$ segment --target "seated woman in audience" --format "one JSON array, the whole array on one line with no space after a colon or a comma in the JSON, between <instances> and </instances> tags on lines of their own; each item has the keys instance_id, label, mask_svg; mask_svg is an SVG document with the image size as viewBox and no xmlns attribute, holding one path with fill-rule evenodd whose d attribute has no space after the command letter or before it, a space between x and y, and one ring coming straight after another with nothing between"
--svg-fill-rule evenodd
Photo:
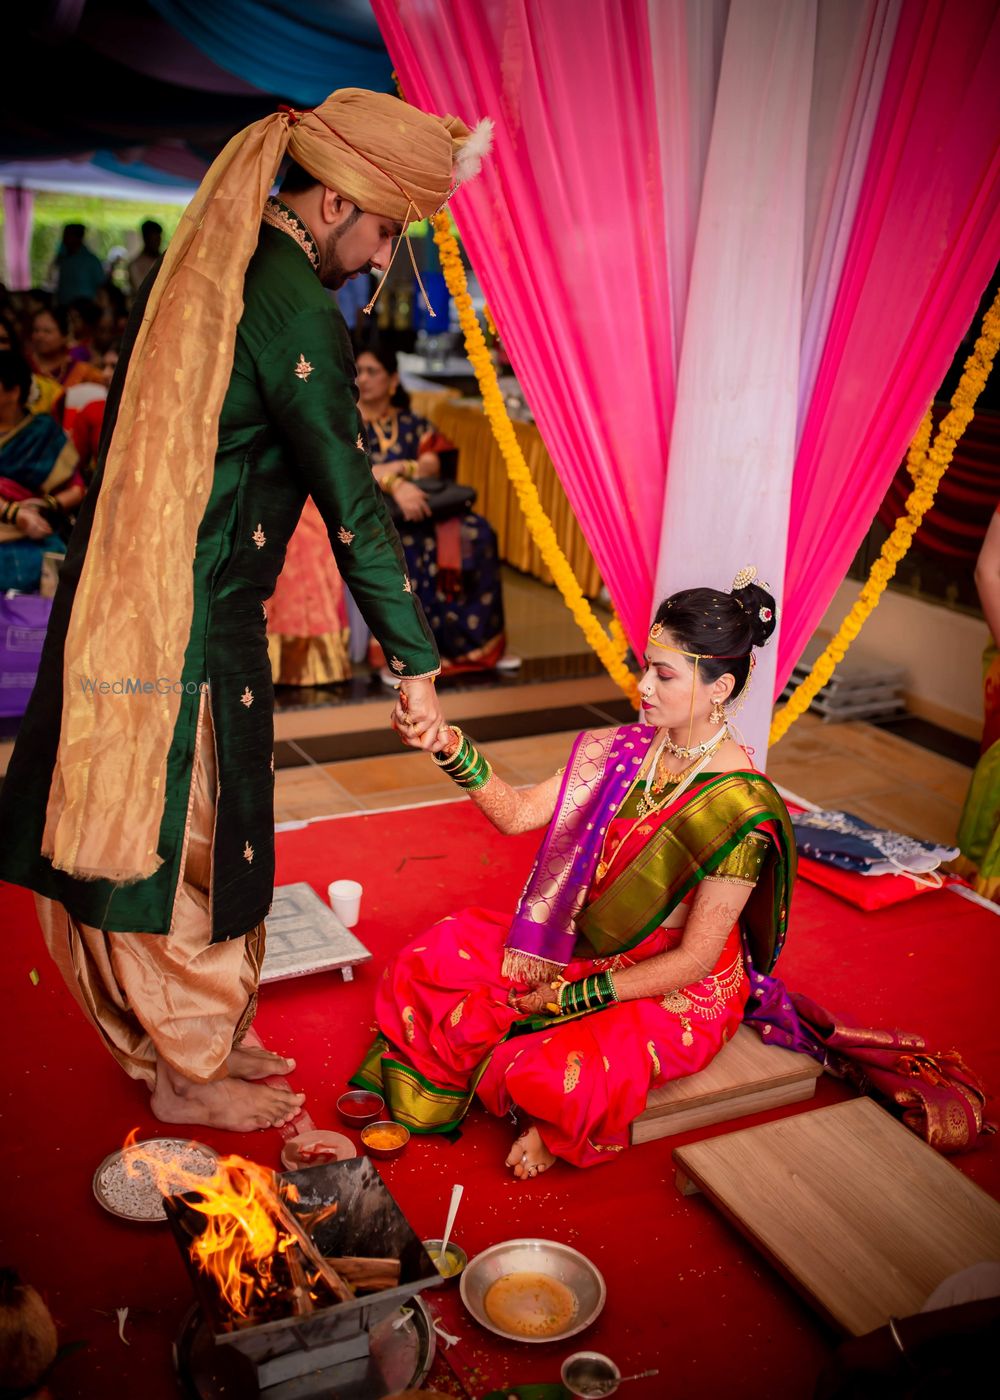
<instances>
[{"instance_id":1,"label":"seated woman in audience","mask_svg":"<svg viewBox=\"0 0 1000 1400\"><path fill-rule=\"evenodd\" d=\"M418 595L439 649L443 673L491 668L502 662L506 648L499 558L495 533L484 517L469 511L435 522L429 500L417 483L441 475L440 452L451 446L428 421L410 412L408 395L401 389L395 352L384 346L368 346L357 355L358 406L367 429L369 451L375 475L383 491L395 501L403 517L399 528L412 589Z\"/></svg>"},{"instance_id":2,"label":"seated woman in audience","mask_svg":"<svg viewBox=\"0 0 1000 1400\"><path fill-rule=\"evenodd\" d=\"M642 722L579 735L564 771L532 788L516 790L499 778L469 738L445 726L437 759L501 832L513 834L548 827L516 915L469 907L444 919L392 958L375 997L379 1036L352 1082L383 1094L394 1117L417 1132L449 1132L465 1114L474 1095L497 1117L516 1112L521 1130L505 1161L517 1178L533 1177L559 1158L578 1166L599 1165L624 1149L651 1088L704 1069L741 1023L755 976L769 973L783 941L795 862L794 836L783 801L728 731L728 716L748 687L755 655L774 629L774 600L747 569L740 573L730 594L703 588L679 592L661 603L647 641L641 682Z\"/></svg>"},{"instance_id":3,"label":"seated woman in audience","mask_svg":"<svg viewBox=\"0 0 1000 1400\"><path fill-rule=\"evenodd\" d=\"M76 469L77 454L62 428L48 415L32 415L26 406L31 384L31 369L21 354L10 350L0 352L0 594L10 588L29 593L39 588L43 555L47 552L64 553L65 544L53 531L53 519L74 511L84 496L84 485Z\"/></svg>"},{"instance_id":4,"label":"seated woman in audience","mask_svg":"<svg viewBox=\"0 0 1000 1400\"><path fill-rule=\"evenodd\" d=\"M101 383L101 370L86 362L87 351L83 355L69 345L69 324L68 313L64 308L54 307L35 312L31 319L29 350L32 368L36 378L37 395L33 395L31 407L35 412L61 412L61 399L66 389L77 384L89 382Z\"/></svg>"}]
</instances>

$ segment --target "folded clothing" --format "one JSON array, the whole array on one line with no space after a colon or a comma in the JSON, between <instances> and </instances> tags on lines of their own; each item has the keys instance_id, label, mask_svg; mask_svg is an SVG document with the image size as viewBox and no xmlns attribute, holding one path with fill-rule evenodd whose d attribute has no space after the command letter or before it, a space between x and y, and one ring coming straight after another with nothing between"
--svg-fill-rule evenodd
<instances>
[{"instance_id":1,"label":"folded clothing","mask_svg":"<svg viewBox=\"0 0 1000 1400\"><path fill-rule=\"evenodd\" d=\"M956 858L958 849L940 845L876 827L848 812L819 810L795 812L792 818L799 855L815 862L861 876L928 876L937 870L941 863Z\"/></svg>"}]
</instances>

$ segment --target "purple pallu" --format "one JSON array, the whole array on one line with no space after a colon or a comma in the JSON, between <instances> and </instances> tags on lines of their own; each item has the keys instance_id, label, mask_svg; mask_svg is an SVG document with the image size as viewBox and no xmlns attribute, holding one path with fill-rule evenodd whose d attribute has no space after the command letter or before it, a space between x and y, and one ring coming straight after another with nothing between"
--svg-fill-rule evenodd
<instances>
[{"instance_id":1,"label":"purple pallu","mask_svg":"<svg viewBox=\"0 0 1000 1400\"><path fill-rule=\"evenodd\" d=\"M987 1094L980 1080L955 1050L932 1050L922 1035L895 1029L858 1027L842 1016L831 1013L802 994L789 992L781 980L748 967L752 994L743 1019L755 1027L765 1042L810 1055L822 1063L826 1071L849 1082L861 1092L874 1096L902 1117L904 1124L942 1153L959 1152L975 1145L981 1134L996 1131L983 1117Z\"/></svg>"},{"instance_id":2,"label":"purple pallu","mask_svg":"<svg viewBox=\"0 0 1000 1400\"><path fill-rule=\"evenodd\" d=\"M504 973L514 981L533 985L567 965L572 959L577 933L574 920L581 910L597 866L609 822L614 819L645 758L655 731L638 723L611 731L583 732L578 736L562 784L554 814L540 848L505 944Z\"/></svg>"}]
</instances>

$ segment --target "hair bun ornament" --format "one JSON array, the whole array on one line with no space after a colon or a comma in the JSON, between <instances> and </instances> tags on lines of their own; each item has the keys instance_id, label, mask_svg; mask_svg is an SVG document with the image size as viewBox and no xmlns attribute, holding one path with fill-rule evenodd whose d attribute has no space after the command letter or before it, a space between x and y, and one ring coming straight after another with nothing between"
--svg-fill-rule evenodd
<instances>
[{"instance_id":1,"label":"hair bun ornament","mask_svg":"<svg viewBox=\"0 0 1000 1400\"><path fill-rule=\"evenodd\" d=\"M752 566L746 566L738 572L733 581L731 592L735 592L740 591L750 586L755 580L758 574L756 567Z\"/></svg>"}]
</instances>

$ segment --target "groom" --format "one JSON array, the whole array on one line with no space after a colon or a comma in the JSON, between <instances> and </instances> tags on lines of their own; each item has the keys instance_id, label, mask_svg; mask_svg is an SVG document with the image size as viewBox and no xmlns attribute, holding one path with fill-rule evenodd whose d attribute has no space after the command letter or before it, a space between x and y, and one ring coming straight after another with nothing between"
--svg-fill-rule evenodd
<instances>
[{"instance_id":1,"label":"groom","mask_svg":"<svg viewBox=\"0 0 1000 1400\"><path fill-rule=\"evenodd\" d=\"M434 746L442 718L432 682L440 664L365 450L347 329L326 293L367 268L386 269L394 236L442 206L456 182L456 156L470 135L461 121L433 117L387 95L346 88L313 110L272 116L236 136L207 174L131 321L108 407L99 470L66 558L37 683L0 798L0 877L33 889L46 944L77 1001L126 1073L149 1084L158 1118L243 1131L285 1124L297 1113L304 1096L262 1081L294 1069L293 1061L241 1045L255 1010L266 915L273 895L273 701L264 609L307 494L323 513L339 568L401 683L394 721L414 747ZM266 198L286 147L293 160L282 198Z\"/></svg>"}]
</instances>

